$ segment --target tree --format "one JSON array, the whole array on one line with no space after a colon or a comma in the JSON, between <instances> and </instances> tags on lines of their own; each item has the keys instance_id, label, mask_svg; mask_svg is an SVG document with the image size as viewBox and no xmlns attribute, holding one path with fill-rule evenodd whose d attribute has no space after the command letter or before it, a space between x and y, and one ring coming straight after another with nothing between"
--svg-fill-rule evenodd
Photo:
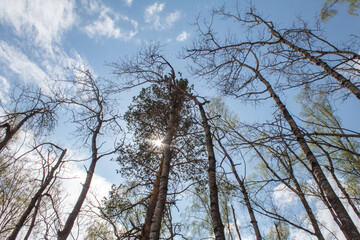
<instances>
[{"instance_id":1,"label":"tree","mask_svg":"<svg viewBox=\"0 0 360 240\"><path fill-rule=\"evenodd\" d=\"M104 157L113 154L120 146L113 150L101 152L99 150L102 145L98 143L100 136L105 130L106 128L111 129L112 132L119 133L116 114L113 114L109 97L113 93L109 91L104 91L108 88L104 85L102 85L93 78L91 73L87 70L75 69L76 77L68 80L71 88L64 92L55 92L55 95L71 108L73 107L73 121L78 124L78 130L84 140L86 145L90 148L91 156L91 160L89 168L87 169L86 178L79 196L71 212L68 216L62 229L58 231L58 240L66 240L71 231L87 195L95 170L97 162Z\"/></svg>"},{"instance_id":2,"label":"tree","mask_svg":"<svg viewBox=\"0 0 360 240\"><path fill-rule=\"evenodd\" d=\"M354 202L356 195L350 196L346 189L347 188L353 193L358 192L359 173L359 153L358 155L359 144L357 140L360 136L358 133L344 129L338 116L336 116L335 111L327 95L321 95L315 96L311 94L311 89L305 88L301 93L299 100L303 107L302 115L306 118L305 121L308 127L307 133L309 140L314 146L314 151L318 151L320 156L324 156L323 164L330 173L336 184L345 198L356 214L360 219L360 213ZM344 187L339 178L338 175L345 180L345 185L350 187Z\"/></svg>"},{"instance_id":3,"label":"tree","mask_svg":"<svg viewBox=\"0 0 360 240\"><path fill-rule=\"evenodd\" d=\"M347 5L348 14L354 16L358 16L357 10L358 11L360 8L360 2L357 0L323 0L325 1L323 4L320 14L321 20L324 22L326 22L337 14L336 6L340 4L341 5L347 4L348 6Z\"/></svg>"},{"instance_id":4,"label":"tree","mask_svg":"<svg viewBox=\"0 0 360 240\"><path fill-rule=\"evenodd\" d=\"M8 103L3 102L2 98L0 102L0 106L3 114L0 118L0 130L5 132L0 142L0 153L3 151L10 141L26 123L28 128L38 132L43 131L51 131L55 125L56 121L56 113L55 111L61 103L42 93L41 89L34 89L34 87L16 85Z\"/></svg>"},{"instance_id":5,"label":"tree","mask_svg":"<svg viewBox=\"0 0 360 240\"><path fill-rule=\"evenodd\" d=\"M51 146L52 146L61 150L62 150L62 152L58 159L55 163L51 169L47 174L43 176L41 184L39 188L35 193L28 205L26 209L21 216L18 222L16 223L15 227L10 235L7 239L10 240L15 240L22 227L24 226L25 222L30 214L33 210L35 208L37 208L37 212L39 207L37 204L39 205L41 201L41 198L43 193L49 186L53 180L55 176L55 174L58 169L63 163L63 157L64 159L66 153L66 149L62 149L55 145L51 144ZM43 166L44 170L45 170L51 166ZM29 235L30 233L32 231L29 231Z\"/></svg>"},{"instance_id":6,"label":"tree","mask_svg":"<svg viewBox=\"0 0 360 240\"><path fill-rule=\"evenodd\" d=\"M186 79L177 79L173 68L160 53L159 45L153 45L143 48L135 58L113 64L114 72L119 75L126 84L124 88L128 88L144 84L152 84L142 89L139 95L135 97L124 118L127 122L132 135L130 142L121 152L118 161L121 166L120 172L137 182L139 187L148 192L150 188L150 194L146 194L146 201L147 206L141 238L146 239L158 239L162 223L164 223L163 216L168 197L169 187L176 191L181 191L182 183L195 178L204 170L196 164L201 162L201 155L203 151L203 147L201 143L202 137L198 137L197 127L192 116L193 112L186 93L190 88ZM172 193L173 199L177 193Z\"/></svg>"},{"instance_id":7,"label":"tree","mask_svg":"<svg viewBox=\"0 0 360 240\"><path fill-rule=\"evenodd\" d=\"M215 238L220 240L223 239L225 240L224 227L221 218L218 200L218 189L216 181L216 162L212 134L211 134L209 122L202 104L195 99L200 111L201 115L202 122L204 129L206 141L206 145L208 156L209 165L208 169L209 193L212 224L214 229Z\"/></svg>"},{"instance_id":8,"label":"tree","mask_svg":"<svg viewBox=\"0 0 360 240\"><path fill-rule=\"evenodd\" d=\"M261 43L244 42L232 41L228 39L221 43L210 27L205 30L200 30L201 35L199 40L192 47L188 49L186 57L191 58L194 64L193 72L201 76L206 76L210 80L216 79L218 87L225 93L245 99L253 96L258 97L267 91L289 126L293 135L311 167L311 170L319 183L322 190L341 223L341 229L348 240L360 238L360 234L351 218L333 189L314 154L311 150L300 128L270 83L263 74L266 70L261 64L259 57ZM271 25L261 20L259 23L257 15L249 14L256 19L245 21L234 15L230 15L235 19L246 23L265 24L268 28L272 29ZM280 42L285 43L283 38L274 36L272 31L273 36ZM263 89L259 89L256 80L263 85ZM273 44L278 44L275 42L270 43L266 42L262 45ZM290 47L293 51L302 51L298 49ZM360 89L355 87L356 91ZM223 11L219 12L223 15Z\"/></svg>"},{"instance_id":9,"label":"tree","mask_svg":"<svg viewBox=\"0 0 360 240\"><path fill-rule=\"evenodd\" d=\"M289 227L282 222L274 222L274 227L270 229L270 232L266 235L265 239L268 240L288 240L289 238Z\"/></svg>"}]
</instances>

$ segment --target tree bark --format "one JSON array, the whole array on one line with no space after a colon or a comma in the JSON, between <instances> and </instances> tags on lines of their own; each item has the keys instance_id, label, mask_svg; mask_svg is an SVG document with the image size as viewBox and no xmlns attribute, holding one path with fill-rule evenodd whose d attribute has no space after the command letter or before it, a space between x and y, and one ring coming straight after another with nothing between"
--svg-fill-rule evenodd
<instances>
[{"instance_id":1,"label":"tree bark","mask_svg":"<svg viewBox=\"0 0 360 240\"><path fill-rule=\"evenodd\" d=\"M209 164L208 171L209 186L210 196L209 195L210 201L210 211L215 237L216 240L225 240L224 226L222 222L219 206L218 195L218 190L216 180L216 162L214 150L210 128L204 109L202 105L196 101L200 111L205 134L206 142L206 146L208 154L208 160Z\"/></svg>"},{"instance_id":2,"label":"tree bark","mask_svg":"<svg viewBox=\"0 0 360 240\"><path fill-rule=\"evenodd\" d=\"M31 200L28 206L25 211L22 215L17 224L16 224L14 229L8 238L8 240L15 240L20 230L23 226L26 220L35 206L37 201L40 201L41 196L44 190L47 188L54 176L55 172L58 168L62 162L67 150L65 148L60 156L58 160L45 179L45 180L40 187Z\"/></svg>"},{"instance_id":3,"label":"tree bark","mask_svg":"<svg viewBox=\"0 0 360 240\"><path fill-rule=\"evenodd\" d=\"M28 240L35 225L35 223L38 211L39 211L41 202L41 197L40 197L37 202L34 210L33 217L32 217L30 225L26 234L23 240Z\"/></svg>"},{"instance_id":4,"label":"tree bark","mask_svg":"<svg viewBox=\"0 0 360 240\"><path fill-rule=\"evenodd\" d=\"M292 49L293 50L301 54L309 61L313 64L317 66L319 66L329 75L335 79L340 83L340 85L346 88L360 100L360 89L355 86L352 82L337 71L331 67L325 62L318 58L313 56L307 51L306 50L295 45L286 39L284 38L270 26L266 24L269 28L273 37L277 39L282 43L286 45Z\"/></svg>"},{"instance_id":5,"label":"tree bark","mask_svg":"<svg viewBox=\"0 0 360 240\"><path fill-rule=\"evenodd\" d=\"M246 206L250 217L250 221L253 227L255 234L255 236L257 240L261 240L263 239L261 236L260 230L258 226L256 218L251 204L246 188L243 180L241 179L240 178L236 170L235 165L232 159L222 144L220 140L218 140L218 142L225 155L228 159L230 163L232 171L240 187L245 203Z\"/></svg>"},{"instance_id":6,"label":"tree bark","mask_svg":"<svg viewBox=\"0 0 360 240\"><path fill-rule=\"evenodd\" d=\"M163 164L163 160L162 158L160 165L160 166L156 175L156 179L155 179L153 188L151 194L148 208L146 214L145 221L144 225L142 229L142 235L140 239L145 240L149 239L150 235L151 225L155 210L156 204L158 200L160 183L160 179L162 174Z\"/></svg>"},{"instance_id":7,"label":"tree bark","mask_svg":"<svg viewBox=\"0 0 360 240\"><path fill-rule=\"evenodd\" d=\"M39 110L37 110L30 113L30 114L26 116L17 124L12 129L9 123L6 123L0 126L2 128L6 128L5 136L3 140L0 143L0 152L1 152L12 138L23 125L28 120L35 115L41 111Z\"/></svg>"},{"instance_id":8,"label":"tree bark","mask_svg":"<svg viewBox=\"0 0 360 240\"><path fill-rule=\"evenodd\" d=\"M171 166L170 167L172 153L171 146L172 141L175 134L176 124L176 119L177 111L175 106L172 106L171 112L170 114L165 137L163 141L164 155L163 159L163 163L159 186L158 200L157 200L155 209L153 215L150 231L150 240L158 240L160 236L161 224L163 216L167 195L168 187L169 174Z\"/></svg>"},{"instance_id":9,"label":"tree bark","mask_svg":"<svg viewBox=\"0 0 360 240\"><path fill-rule=\"evenodd\" d=\"M355 205L351 198L344 187L343 187L341 183L337 177L335 173L335 171L330 154L318 144L316 145L323 151L327 158L330 166L325 168L331 173L331 175L332 177L336 183L338 187L347 200L347 201L352 208L355 213L360 220L360 213L358 209Z\"/></svg>"},{"instance_id":10,"label":"tree bark","mask_svg":"<svg viewBox=\"0 0 360 240\"><path fill-rule=\"evenodd\" d=\"M341 229L347 239L350 240L360 239L360 234L357 228L343 205L330 184L327 179L320 166L317 160L309 147L302 133L294 120L290 114L287 109L278 96L277 96L269 82L255 69L250 67L251 70L256 74L259 79L266 87L271 96L275 102L277 106L281 111L283 115L290 127L300 147L305 155L311 166L311 169L316 177L321 187L324 192L326 197L337 216L341 224Z\"/></svg>"},{"instance_id":11,"label":"tree bark","mask_svg":"<svg viewBox=\"0 0 360 240\"><path fill-rule=\"evenodd\" d=\"M97 163L98 157L97 138L100 132L101 127L103 122L100 116L102 114L98 112L97 117L98 123L95 130L93 131L92 140L92 158L90 166L88 170L87 171L86 179L83 185L82 190L72 211L69 215L63 228L63 229L58 231L58 240L66 240L70 233L73 227L75 221L81 209L83 203L86 197L91 184L91 182L95 169Z\"/></svg>"}]
</instances>

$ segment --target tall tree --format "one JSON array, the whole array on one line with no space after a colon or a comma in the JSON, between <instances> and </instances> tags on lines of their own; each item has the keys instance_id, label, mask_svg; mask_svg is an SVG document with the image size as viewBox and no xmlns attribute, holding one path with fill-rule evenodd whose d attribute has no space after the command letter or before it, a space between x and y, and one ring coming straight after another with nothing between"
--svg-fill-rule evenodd
<instances>
[{"instance_id":1,"label":"tall tree","mask_svg":"<svg viewBox=\"0 0 360 240\"><path fill-rule=\"evenodd\" d=\"M338 218L341 223L341 229L347 239L360 239L360 234L351 218L327 179L318 161L308 145L303 133L298 125L268 80L262 75L263 70L258 55L259 48L254 44L250 42L239 42L235 39L232 43L228 38L224 43L219 40L210 28L205 29L207 30L200 31L202 34L199 41L194 43L193 47L189 48L187 57L192 58L194 65L194 73L202 76L206 76L210 79L218 78L218 85L223 92L240 97L240 96L249 98L253 96L258 97L262 93L267 92L273 100L289 126L293 135L308 161L315 176L326 196L331 206L336 213ZM258 81L263 85L265 89L260 90L254 81Z\"/></svg>"},{"instance_id":2,"label":"tall tree","mask_svg":"<svg viewBox=\"0 0 360 240\"><path fill-rule=\"evenodd\" d=\"M110 109L111 105L108 98L111 93L104 85L100 85L88 70L79 69L75 69L76 77L67 81L70 83L71 88L64 92L55 92L56 96L60 98L62 102L66 103L69 108L73 110L73 121L78 124L78 131L81 133L86 145L90 148L91 155L90 165L86 173L86 178L79 196L72 210L68 216L62 229L58 231L58 240L66 240L72 229L90 188L91 182L95 171L96 165L101 158L113 154L118 149L103 152L99 152L99 148L103 145L98 143L100 136L105 129L103 128L107 127L116 133L119 133L117 122L117 116L112 114L113 109Z\"/></svg>"},{"instance_id":3,"label":"tall tree","mask_svg":"<svg viewBox=\"0 0 360 240\"><path fill-rule=\"evenodd\" d=\"M118 160L121 166L120 172L139 182L142 187L152 188L147 204L147 207L141 239L155 239L159 237L169 187L174 189L179 188L190 179L195 178L203 171L202 164L197 167L197 162L201 162L201 154L203 150L202 139L197 132L197 127L192 116L193 111L185 92L191 90L186 79L177 79L173 68L159 52L159 46L153 45L145 48L133 59L114 64L114 72L119 75L128 86L134 86L147 83L152 83L149 87L143 88L139 95L135 97L125 117L132 135L127 148L122 151Z\"/></svg>"}]
</instances>

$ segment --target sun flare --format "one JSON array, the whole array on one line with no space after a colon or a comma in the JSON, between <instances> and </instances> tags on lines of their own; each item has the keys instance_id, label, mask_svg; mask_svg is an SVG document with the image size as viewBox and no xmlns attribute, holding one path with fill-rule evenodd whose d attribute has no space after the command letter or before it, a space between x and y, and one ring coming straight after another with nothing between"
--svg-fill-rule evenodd
<instances>
[{"instance_id":1,"label":"sun flare","mask_svg":"<svg viewBox=\"0 0 360 240\"><path fill-rule=\"evenodd\" d=\"M156 140L152 140L153 144L157 147L160 147L162 144L162 139L154 139Z\"/></svg>"}]
</instances>

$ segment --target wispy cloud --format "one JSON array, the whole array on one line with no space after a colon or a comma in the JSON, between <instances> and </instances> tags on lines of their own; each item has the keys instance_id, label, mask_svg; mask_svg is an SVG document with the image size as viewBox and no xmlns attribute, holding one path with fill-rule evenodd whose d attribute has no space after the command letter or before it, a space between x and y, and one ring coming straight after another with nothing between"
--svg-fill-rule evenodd
<instances>
[{"instance_id":1,"label":"wispy cloud","mask_svg":"<svg viewBox=\"0 0 360 240\"><path fill-rule=\"evenodd\" d=\"M124 0L126 5L129 6L131 6L133 1L134 0Z\"/></svg>"},{"instance_id":2,"label":"wispy cloud","mask_svg":"<svg viewBox=\"0 0 360 240\"><path fill-rule=\"evenodd\" d=\"M135 20L129 18L129 17L125 16L115 13L110 9L104 6L100 12L97 20L91 24L87 25L84 29L85 33L92 38L100 36L104 36L110 38L129 40L133 38L137 34L138 24ZM130 27L134 30L125 30L118 26L120 21L124 23L130 24Z\"/></svg>"},{"instance_id":3,"label":"wispy cloud","mask_svg":"<svg viewBox=\"0 0 360 240\"><path fill-rule=\"evenodd\" d=\"M188 39L189 35L186 31L184 31L178 35L176 39L177 41L182 42Z\"/></svg>"},{"instance_id":4,"label":"wispy cloud","mask_svg":"<svg viewBox=\"0 0 360 240\"><path fill-rule=\"evenodd\" d=\"M0 0L0 22L10 26L14 29L14 33L21 38L25 38L29 41L31 41L39 47L43 48L50 52L52 51L52 44L55 42L59 42L64 32L70 29L74 24L77 17L74 10L75 6L75 0L38 1L26 0L13 0L11 3L6 0Z\"/></svg>"},{"instance_id":5,"label":"wispy cloud","mask_svg":"<svg viewBox=\"0 0 360 240\"><path fill-rule=\"evenodd\" d=\"M35 84L44 90L48 90L47 80L53 77L57 78L56 77L62 74L65 67L77 66L82 65L87 65L85 60L83 60L81 56L76 53L72 56L68 56L64 51L58 48L55 49L55 58L43 58L40 65L35 60L31 59L19 48L8 43L4 41L0 41L0 62L1 70L8 74L7 78L10 80L15 76L16 79L19 79L27 83L31 83Z\"/></svg>"},{"instance_id":6,"label":"wispy cloud","mask_svg":"<svg viewBox=\"0 0 360 240\"><path fill-rule=\"evenodd\" d=\"M38 65L33 62L24 54L23 54L21 50L3 41L0 41L0 62L5 68L5 66L13 72L17 74L20 78L26 82L31 82L40 84L45 79L47 75Z\"/></svg>"},{"instance_id":7,"label":"wispy cloud","mask_svg":"<svg viewBox=\"0 0 360 240\"><path fill-rule=\"evenodd\" d=\"M286 205L296 204L295 203L297 199L295 193L293 192L283 184L279 184L278 186L274 188L274 192L273 195L276 202L281 204L283 205L287 204Z\"/></svg>"},{"instance_id":8,"label":"wispy cloud","mask_svg":"<svg viewBox=\"0 0 360 240\"><path fill-rule=\"evenodd\" d=\"M177 11L171 12L167 14L162 14L163 10L164 10L165 4L163 3L157 3L157 2L152 5L151 5L146 8L144 16L145 22L151 24L154 29L158 30L162 30L167 29L172 27L173 25L180 17L181 16L180 11Z\"/></svg>"},{"instance_id":9,"label":"wispy cloud","mask_svg":"<svg viewBox=\"0 0 360 240\"><path fill-rule=\"evenodd\" d=\"M100 11L101 10L101 6L102 4L100 0L80 0L81 6L86 12L91 13L96 13Z\"/></svg>"},{"instance_id":10,"label":"wispy cloud","mask_svg":"<svg viewBox=\"0 0 360 240\"><path fill-rule=\"evenodd\" d=\"M2 76L0 76L0 86L1 84L0 93L0 102L6 103L7 101L7 96L6 96L10 88L10 86L7 80L7 79Z\"/></svg>"}]
</instances>

